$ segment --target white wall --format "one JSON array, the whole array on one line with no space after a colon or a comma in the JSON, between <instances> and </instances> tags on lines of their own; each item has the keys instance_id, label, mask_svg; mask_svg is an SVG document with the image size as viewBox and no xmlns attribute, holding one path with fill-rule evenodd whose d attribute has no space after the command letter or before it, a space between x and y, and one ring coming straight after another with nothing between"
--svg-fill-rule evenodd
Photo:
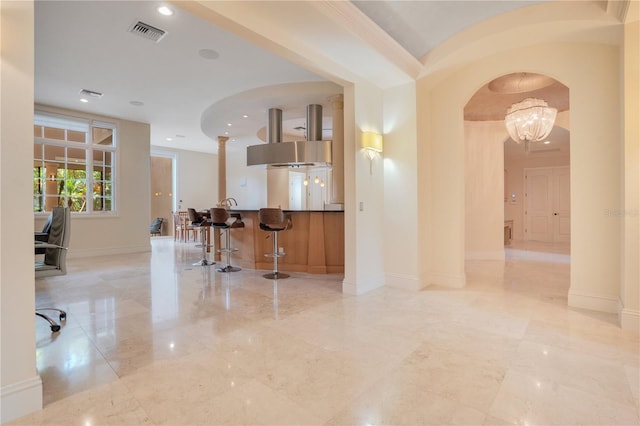
<instances>
[{"instance_id":1,"label":"white wall","mask_svg":"<svg viewBox=\"0 0 640 426\"><path fill-rule=\"evenodd\" d=\"M256 166L248 167L246 164L246 147L233 146L233 142L228 142L226 147L227 169L227 185L226 187L227 197L232 197L236 199L239 208L246 209L258 209L267 206L267 168Z\"/></svg>"},{"instance_id":2,"label":"white wall","mask_svg":"<svg viewBox=\"0 0 640 426\"><path fill-rule=\"evenodd\" d=\"M148 124L88 114L82 112L41 105L35 105L36 110L84 118L92 118L116 123L118 135L117 139L118 151L116 159L116 213L112 214L85 216L72 214L69 258L150 251L149 228L150 204L150 128ZM39 215L35 222L35 229L41 229L47 215ZM32 137L25 143L31 147L33 143Z\"/></svg>"},{"instance_id":3,"label":"white wall","mask_svg":"<svg viewBox=\"0 0 640 426\"><path fill-rule=\"evenodd\" d=\"M504 141L507 135L503 122L472 122L468 121L464 123L465 140L465 259L490 260L504 260L504 240L503 235L504 223Z\"/></svg>"},{"instance_id":4,"label":"white wall","mask_svg":"<svg viewBox=\"0 0 640 426\"><path fill-rule=\"evenodd\" d=\"M0 282L0 322L1 326L0 373L0 421L4 423L42 408L42 384L36 369L34 328L35 324L34 307L35 294L33 264L32 225L32 178L33 150L32 146L33 130L34 69L33 48L34 29L33 18L33 2L21 1L1 1L0 6L1 55L0 64Z\"/></svg>"},{"instance_id":5,"label":"white wall","mask_svg":"<svg viewBox=\"0 0 640 426\"><path fill-rule=\"evenodd\" d=\"M367 82L359 82L345 89L344 99L345 121L345 275L343 283L343 292L350 294L361 294L384 284L383 234L384 216L384 168L382 158L378 155L370 166L369 159L360 147L361 136L362 132L383 133L383 91ZM348 259L352 252L354 258Z\"/></svg>"},{"instance_id":6,"label":"white wall","mask_svg":"<svg viewBox=\"0 0 640 426\"><path fill-rule=\"evenodd\" d=\"M176 193L178 202L179 210L185 210L188 208L194 208L198 210L208 209L215 206L219 200L217 193L218 191L218 160L216 155L184 150L175 150L176 158L176 182L177 186Z\"/></svg>"},{"instance_id":7,"label":"white wall","mask_svg":"<svg viewBox=\"0 0 640 426\"><path fill-rule=\"evenodd\" d=\"M417 171L418 167L417 152L415 83L384 90L384 116L383 151L382 156L384 163L384 218L383 231L384 237L385 285L419 290L422 286L419 278L418 261L418 241L417 224L418 220L417 185Z\"/></svg>"}]
</instances>

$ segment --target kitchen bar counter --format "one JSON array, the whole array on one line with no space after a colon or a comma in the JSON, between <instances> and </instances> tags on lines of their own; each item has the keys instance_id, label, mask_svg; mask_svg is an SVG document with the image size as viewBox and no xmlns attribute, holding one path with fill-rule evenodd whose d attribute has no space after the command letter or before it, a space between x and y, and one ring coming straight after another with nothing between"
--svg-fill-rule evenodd
<instances>
[{"instance_id":1,"label":"kitchen bar counter","mask_svg":"<svg viewBox=\"0 0 640 426\"><path fill-rule=\"evenodd\" d=\"M292 226L285 231L280 232L278 238L280 247L284 248L286 255L278 259L279 270L289 272L304 272L316 274L335 273L344 273L344 211L298 211L284 210L285 215L290 217ZM273 251L271 236L267 238L272 233L260 230L257 210L232 209L228 213L240 213L245 228L235 228L231 230L231 246L240 249L232 255L232 263L243 268L269 270L273 269L273 259L263 255Z\"/></svg>"}]
</instances>

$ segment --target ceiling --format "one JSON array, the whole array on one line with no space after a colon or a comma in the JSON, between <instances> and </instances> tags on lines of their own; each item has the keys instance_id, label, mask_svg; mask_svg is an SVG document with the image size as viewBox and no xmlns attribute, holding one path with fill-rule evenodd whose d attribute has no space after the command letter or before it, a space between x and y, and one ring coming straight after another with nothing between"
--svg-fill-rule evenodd
<instances>
[{"instance_id":1,"label":"ceiling","mask_svg":"<svg viewBox=\"0 0 640 426\"><path fill-rule=\"evenodd\" d=\"M275 106L283 109L285 133L295 134L295 128L304 126L304 107L311 102L324 105L325 127L331 128L330 98L342 90L340 86L279 56L173 6L173 16L163 16L155 10L163 3L156 1L35 1L35 98L37 103L149 123L152 146L216 153L215 136L226 134L240 146L256 143L267 121L267 110ZM539 2L525 1L358 1L353 4L368 16L417 59L456 33L492 16ZM512 102L501 93L483 93L482 103L470 103L465 112L478 118L490 110L505 110L504 104ZM138 20L166 31L166 35L157 43L127 31ZM80 103L81 88L103 93L100 99L89 97L89 103ZM557 97L552 86L545 89L550 99Z\"/></svg>"}]
</instances>

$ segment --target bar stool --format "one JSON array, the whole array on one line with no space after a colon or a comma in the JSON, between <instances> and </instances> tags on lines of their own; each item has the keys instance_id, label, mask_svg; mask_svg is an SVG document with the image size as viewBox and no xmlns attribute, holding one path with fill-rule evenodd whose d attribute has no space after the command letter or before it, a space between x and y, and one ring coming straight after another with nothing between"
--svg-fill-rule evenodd
<instances>
[{"instance_id":1,"label":"bar stool","mask_svg":"<svg viewBox=\"0 0 640 426\"><path fill-rule=\"evenodd\" d=\"M207 241L206 234L207 228L211 226L211 222L208 222L207 219L197 212L192 208L188 208L188 212L191 223L188 227L195 228L199 228L201 236L201 243L195 247L202 247L202 258L199 262L193 263L193 266L210 266L216 263L207 259L206 249L210 247Z\"/></svg>"},{"instance_id":2,"label":"bar stool","mask_svg":"<svg viewBox=\"0 0 640 426\"><path fill-rule=\"evenodd\" d=\"M273 252L263 255L266 257L273 257L273 272L262 276L269 279L279 279L288 278L289 275L278 271L278 258L285 256L284 252L280 253L278 243L278 233L285 230L289 227L290 223L280 208L261 208L259 212L260 229L271 232L273 237Z\"/></svg>"},{"instance_id":3,"label":"bar stool","mask_svg":"<svg viewBox=\"0 0 640 426\"><path fill-rule=\"evenodd\" d=\"M231 266L230 261L230 253L239 250L236 248L231 248L230 237L230 228L239 228L244 227L244 223L240 220L240 214L234 215L234 221L229 224L230 215L225 208L210 208L211 220L211 226L222 231L226 232L225 241L225 248L218 249L217 252L222 253L226 253L226 266L217 269L218 272L236 272L241 270L241 268Z\"/></svg>"}]
</instances>

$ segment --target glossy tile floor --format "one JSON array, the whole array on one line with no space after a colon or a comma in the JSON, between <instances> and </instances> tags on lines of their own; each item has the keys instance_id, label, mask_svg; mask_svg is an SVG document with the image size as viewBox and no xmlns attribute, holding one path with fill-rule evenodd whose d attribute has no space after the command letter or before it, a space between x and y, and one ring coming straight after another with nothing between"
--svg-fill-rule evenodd
<instances>
[{"instance_id":1,"label":"glossy tile floor","mask_svg":"<svg viewBox=\"0 0 640 426\"><path fill-rule=\"evenodd\" d=\"M68 310L68 319L61 333L52 335L45 321L37 320L37 361L44 388L45 409L18 420L14 424L107 425L167 424L172 425L245 424L292 425L545 424L639 424L639 337L621 331L614 316L566 308L570 265L519 261L467 263L468 287L458 290L431 287L419 292L382 288L358 297L341 295L341 277L297 274L276 283L260 276L264 271L245 270L231 274L216 273L212 267L191 267L199 258L197 248L165 239L154 239L152 253L71 261L69 275L37 281L37 305L56 305Z\"/></svg>"}]
</instances>

